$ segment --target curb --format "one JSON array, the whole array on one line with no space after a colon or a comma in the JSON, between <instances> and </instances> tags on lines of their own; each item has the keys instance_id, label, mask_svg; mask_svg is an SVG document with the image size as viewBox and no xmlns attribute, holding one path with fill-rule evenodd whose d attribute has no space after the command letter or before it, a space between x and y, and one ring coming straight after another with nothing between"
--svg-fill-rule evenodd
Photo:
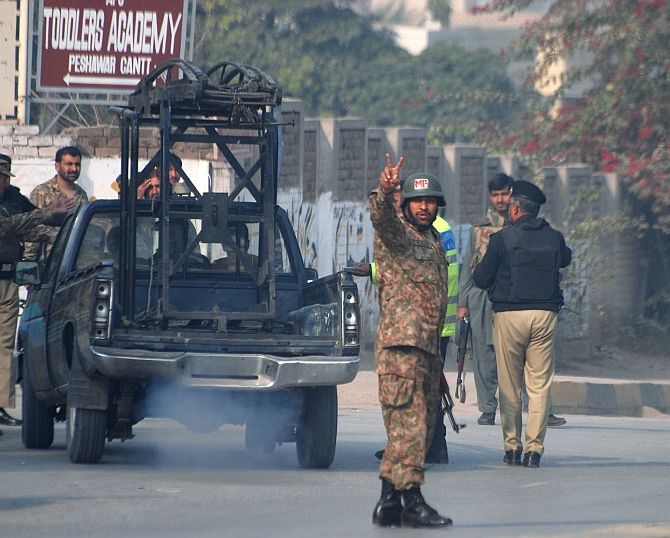
<instances>
[{"instance_id":1,"label":"curb","mask_svg":"<svg viewBox=\"0 0 670 538\"><path fill-rule=\"evenodd\" d=\"M635 381L561 376L555 376L552 388L552 404L554 413L608 416L627 416L636 417L649 416L650 408L661 414L670 414L670 382L658 380ZM377 387L377 375L371 371L360 371L351 383L337 387L340 407L355 407L378 406ZM456 403L457 407L462 406L476 408L476 393L472 374L467 372L465 379L467 398L466 404ZM446 378L455 387L455 372L446 372Z\"/></svg>"}]
</instances>

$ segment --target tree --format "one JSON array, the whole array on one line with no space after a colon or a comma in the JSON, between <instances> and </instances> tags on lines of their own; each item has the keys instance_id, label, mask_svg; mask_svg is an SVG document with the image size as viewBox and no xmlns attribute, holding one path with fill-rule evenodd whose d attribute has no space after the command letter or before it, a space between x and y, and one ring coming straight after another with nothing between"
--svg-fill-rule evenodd
<instances>
[{"instance_id":1,"label":"tree","mask_svg":"<svg viewBox=\"0 0 670 538\"><path fill-rule=\"evenodd\" d=\"M528 27L512 52L527 56L539 54L540 62L529 72L528 85L535 86L550 82L558 83L559 89L555 95L539 105L528 109L511 136L504 137L507 147L538 158L544 165L567 159L589 163L600 170L622 174L631 193L637 197L651 222L670 230L670 126L667 120L670 115L670 2L666 0L584 0L569 2L554 0L544 16ZM510 15L530 4L530 0L496 0L483 9L502 11ZM552 73L560 60L581 58L564 74L555 77ZM578 99L565 98L577 84L587 84L590 88Z\"/></svg>"},{"instance_id":2,"label":"tree","mask_svg":"<svg viewBox=\"0 0 670 538\"><path fill-rule=\"evenodd\" d=\"M552 0L543 16L528 26L510 53L527 57L537 56L540 62L528 73L528 88L557 83L559 89L552 97L528 106L515 125L483 130L482 142L492 147L519 152L539 165L554 165L568 160L589 163L599 171L616 172L623 177L631 204L629 214L637 223L640 238L641 270L640 281L649 283L643 291L647 300L646 315L667 324L670 320L670 166L670 25L670 0ZM529 5L531 0L493 0L477 10L488 12L496 11L512 16ZM565 73L556 75L556 67L564 60L575 62ZM588 88L580 97L569 99L570 93L581 84Z\"/></svg>"},{"instance_id":3,"label":"tree","mask_svg":"<svg viewBox=\"0 0 670 538\"><path fill-rule=\"evenodd\" d=\"M359 116L379 126L404 124L429 128L434 142L472 140L477 126L483 121L503 120L514 104L514 90L498 57L484 51L472 52L456 46L433 46L416 58L396 45L391 34L374 28L372 19L357 14L346 6L327 1L303 2L284 7L286 3L254 3L254 11L240 10L236 2L226 2L225 10L219 3L202 4L197 26L204 28L197 56L202 65L210 65L222 58L233 59L258 66L273 76L284 89L284 94L302 99L308 116Z\"/></svg>"}]
</instances>

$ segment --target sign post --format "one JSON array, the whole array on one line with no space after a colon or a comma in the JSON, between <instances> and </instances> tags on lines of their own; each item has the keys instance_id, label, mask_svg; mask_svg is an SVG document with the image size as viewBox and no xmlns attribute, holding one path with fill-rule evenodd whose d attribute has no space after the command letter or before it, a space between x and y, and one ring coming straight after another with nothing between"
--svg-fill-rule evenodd
<instances>
[{"instance_id":1,"label":"sign post","mask_svg":"<svg viewBox=\"0 0 670 538\"><path fill-rule=\"evenodd\" d=\"M186 38L186 11L185 0L41 0L39 17L38 90L95 93L116 93L125 94L158 65L170 58L183 57Z\"/></svg>"}]
</instances>

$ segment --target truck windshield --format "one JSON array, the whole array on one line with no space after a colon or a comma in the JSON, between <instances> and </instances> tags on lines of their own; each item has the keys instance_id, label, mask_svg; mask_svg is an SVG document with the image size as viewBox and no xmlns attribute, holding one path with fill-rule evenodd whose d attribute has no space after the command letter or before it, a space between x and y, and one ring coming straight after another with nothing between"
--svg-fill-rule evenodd
<instances>
[{"instance_id":1,"label":"truck windshield","mask_svg":"<svg viewBox=\"0 0 670 538\"><path fill-rule=\"evenodd\" d=\"M230 221L228 227L228 233L217 242L203 242L198 239L201 226L200 218L171 220L169 235L170 261L175 264L182 260L177 270L198 273L206 272L227 273L254 273L258 270L260 223L252 221ZM110 258L117 268L119 263L120 243L121 238L118 213L97 213L92 216L79 246L74 269L80 269ZM136 241L136 261L138 270L147 270L155 266L159 258L159 221L155 217L138 215ZM276 253L275 262L275 273L280 274L293 274L284 239L277 226L275 232Z\"/></svg>"}]
</instances>

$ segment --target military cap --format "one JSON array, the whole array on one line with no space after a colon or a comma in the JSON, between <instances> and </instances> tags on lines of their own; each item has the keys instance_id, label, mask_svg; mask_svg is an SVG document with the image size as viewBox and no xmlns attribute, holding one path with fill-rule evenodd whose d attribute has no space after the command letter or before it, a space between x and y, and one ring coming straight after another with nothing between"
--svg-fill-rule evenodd
<instances>
[{"instance_id":1,"label":"military cap","mask_svg":"<svg viewBox=\"0 0 670 538\"><path fill-rule=\"evenodd\" d=\"M540 188L528 181L522 180L515 180L511 186L511 196L524 198L541 205L546 202L546 197Z\"/></svg>"},{"instance_id":2,"label":"military cap","mask_svg":"<svg viewBox=\"0 0 670 538\"><path fill-rule=\"evenodd\" d=\"M14 175L11 171L11 164L12 160L9 156L4 154L0 154L0 173L5 175L14 177Z\"/></svg>"}]
</instances>

